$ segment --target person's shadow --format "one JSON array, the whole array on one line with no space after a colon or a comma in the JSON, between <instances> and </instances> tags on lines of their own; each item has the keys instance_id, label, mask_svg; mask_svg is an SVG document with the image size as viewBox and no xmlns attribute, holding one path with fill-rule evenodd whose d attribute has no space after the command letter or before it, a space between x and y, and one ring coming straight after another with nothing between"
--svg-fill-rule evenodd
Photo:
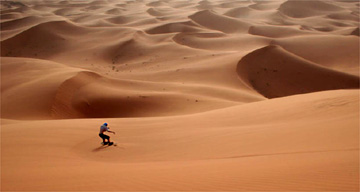
<instances>
[{"instance_id":1,"label":"person's shadow","mask_svg":"<svg viewBox=\"0 0 360 192\"><path fill-rule=\"evenodd\" d=\"M92 152L97 152L105 149L109 147L115 147L120 149L124 149L124 147L123 146L119 146L116 144L114 145L110 145L112 146L107 145L103 145L92 150Z\"/></svg>"},{"instance_id":2,"label":"person's shadow","mask_svg":"<svg viewBox=\"0 0 360 192\"><path fill-rule=\"evenodd\" d=\"M109 145L105 145L98 147L92 150L92 152L96 152L100 151L109 147Z\"/></svg>"}]
</instances>

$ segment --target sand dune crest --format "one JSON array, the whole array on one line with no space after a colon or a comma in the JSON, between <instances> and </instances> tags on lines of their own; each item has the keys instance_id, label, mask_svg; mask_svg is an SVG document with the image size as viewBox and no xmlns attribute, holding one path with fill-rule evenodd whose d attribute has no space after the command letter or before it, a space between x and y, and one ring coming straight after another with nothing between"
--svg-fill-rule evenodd
<instances>
[{"instance_id":1,"label":"sand dune crest","mask_svg":"<svg viewBox=\"0 0 360 192\"><path fill-rule=\"evenodd\" d=\"M272 44L279 45L290 52L311 61L333 69L352 74L359 75L359 64L358 66L359 60L358 54L359 50L358 37L354 36L345 36L341 35L337 36L333 35L323 35L319 36L311 35L305 36L298 36L290 38L278 39L273 41Z\"/></svg>"},{"instance_id":2,"label":"sand dune crest","mask_svg":"<svg viewBox=\"0 0 360 192\"><path fill-rule=\"evenodd\" d=\"M186 32L184 33L193 32L197 32L202 30L196 24L191 21L186 21L188 22L172 23L166 24L147 30L146 32L150 34L159 34L163 33Z\"/></svg>"}]
</instances>

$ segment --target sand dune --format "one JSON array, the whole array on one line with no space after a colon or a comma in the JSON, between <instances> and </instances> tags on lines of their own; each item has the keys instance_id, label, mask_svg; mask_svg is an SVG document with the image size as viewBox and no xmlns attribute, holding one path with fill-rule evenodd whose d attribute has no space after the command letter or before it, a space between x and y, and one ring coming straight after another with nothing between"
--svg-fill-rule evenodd
<instances>
[{"instance_id":1,"label":"sand dune","mask_svg":"<svg viewBox=\"0 0 360 192\"><path fill-rule=\"evenodd\" d=\"M266 38L249 35L233 36L228 36L222 33L214 32L212 33L180 33L174 36L173 40L179 44L187 46L193 48L209 50L225 51L244 50L242 51L252 50L257 47L262 45L266 45L271 41Z\"/></svg>"},{"instance_id":2,"label":"sand dune","mask_svg":"<svg viewBox=\"0 0 360 192\"><path fill-rule=\"evenodd\" d=\"M341 7L334 5L330 2L324 1L286 1L286 2L280 5L279 9L282 13L291 17L297 18L301 18L315 16L320 15L331 12L341 11L343 10Z\"/></svg>"},{"instance_id":3,"label":"sand dune","mask_svg":"<svg viewBox=\"0 0 360 192\"><path fill-rule=\"evenodd\" d=\"M358 54L359 50L358 41L358 37L352 36L343 36L323 35L321 36L301 36L288 39L275 40L272 44L280 45L285 49L293 53L306 59L330 68L357 75L359 75L359 59Z\"/></svg>"},{"instance_id":4,"label":"sand dune","mask_svg":"<svg viewBox=\"0 0 360 192\"><path fill-rule=\"evenodd\" d=\"M106 20L114 24L124 24L134 21L138 20L139 18L128 16L116 16L118 17L113 17Z\"/></svg>"},{"instance_id":5,"label":"sand dune","mask_svg":"<svg viewBox=\"0 0 360 192\"><path fill-rule=\"evenodd\" d=\"M123 11L123 9L119 8L112 8L114 9L110 9L105 13L109 14L118 15L122 13Z\"/></svg>"},{"instance_id":6,"label":"sand dune","mask_svg":"<svg viewBox=\"0 0 360 192\"><path fill-rule=\"evenodd\" d=\"M19 13L3 13L2 11L1 15L1 19L5 21L6 20L16 19L21 17L21 14Z\"/></svg>"},{"instance_id":7,"label":"sand dune","mask_svg":"<svg viewBox=\"0 0 360 192\"><path fill-rule=\"evenodd\" d=\"M179 10L175 11L172 7L171 9L169 8L149 8L147 11L147 13L153 16L167 16L177 14L179 14Z\"/></svg>"},{"instance_id":8,"label":"sand dune","mask_svg":"<svg viewBox=\"0 0 360 192\"><path fill-rule=\"evenodd\" d=\"M25 27L33 25L39 23L41 19L41 17L35 16L28 16L30 17L26 17L18 19L5 22L2 22L0 26L2 31L18 29L20 27Z\"/></svg>"},{"instance_id":9,"label":"sand dune","mask_svg":"<svg viewBox=\"0 0 360 192\"><path fill-rule=\"evenodd\" d=\"M243 22L239 20L233 19L229 17L219 15L213 12L208 10L198 12L195 14L188 17L193 20L195 22L207 28L224 32L225 33L237 33L244 32L248 30L249 24L245 22Z\"/></svg>"},{"instance_id":10,"label":"sand dune","mask_svg":"<svg viewBox=\"0 0 360 192\"><path fill-rule=\"evenodd\" d=\"M152 34L170 33L179 32L187 32L185 33L192 32L197 32L202 30L194 23L189 21L188 22L172 23L162 25L146 31L147 33Z\"/></svg>"},{"instance_id":11,"label":"sand dune","mask_svg":"<svg viewBox=\"0 0 360 192\"><path fill-rule=\"evenodd\" d=\"M224 15L237 18L248 18L249 16L253 16L252 12L253 13L254 12L251 8L247 7L240 7L238 8L233 8L226 12Z\"/></svg>"},{"instance_id":12,"label":"sand dune","mask_svg":"<svg viewBox=\"0 0 360 192\"><path fill-rule=\"evenodd\" d=\"M359 77L339 72L325 68L288 52L278 46L268 46L257 50L247 55L240 60L237 69L239 77L260 93L268 98L281 97L290 95L335 89L354 89L359 88Z\"/></svg>"},{"instance_id":13,"label":"sand dune","mask_svg":"<svg viewBox=\"0 0 360 192\"><path fill-rule=\"evenodd\" d=\"M329 14L326 16L332 19L341 20L349 20L359 22L359 17L358 17L354 14L350 14L347 12L342 12L338 13Z\"/></svg>"},{"instance_id":14,"label":"sand dune","mask_svg":"<svg viewBox=\"0 0 360 192\"><path fill-rule=\"evenodd\" d=\"M254 1L257 3L249 5L249 9L250 8L257 10L263 11L276 9L279 8L279 2L263 1Z\"/></svg>"},{"instance_id":15,"label":"sand dune","mask_svg":"<svg viewBox=\"0 0 360 192\"><path fill-rule=\"evenodd\" d=\"M357 28L351 32L351 36L352 35L360 36L359 28Z\"/></svg>"},{"instance_id":16,"label":"sand dune","mask_svg":"<svg viewBox=\"0 0 360 192\"><path fill-rule=\"evenodd\" d=\"M230 2L225 2L221 3L221 1L218 5L218 7L224 8L228 8L241 7L245 5L249 5L253 3L250 1L228 1Z\"/></svg>"},{"instance_id":17,"label":"sand dune","mask_svg":"<svg viewBox=\"0 0 360 192\"><path fill-rule=\"evenodd\" d=\"M23 3L19 2L15 2L9 1L10 2L2 1L1 4L2 10L2 14L13 13L20 13L29 11L33 11L32 10L30 7Z\"/></svg>"},{"instance_id":18,"label":"sand dune","mask_svg":"<svg viewBox=\"0 0 360 192\"><path fill-rule=\"evenodd\" d=\"M1 123L1 191L235 191L359 191L359 1L294 0L267 1L253 0L200 0L188 1L166 0L94 0L90 1L70 0L5 0L0 2ZM118 146L102 146L98 127L107 121L115 134L110 137Z\"/></svg>"},{"instance_id":19,"label":"sand dune","mask_svg":"<svg viewBox=\"0 0 360 192\"><path fill-rule=\"evenodd\" d=\"M149 6L154 7L166 6L168 4L164 3L167 1L155 1L151 2L145 5Z\"/></svg>"},{"instance_id":20,"label":"sand dune","mask_svg":"<svg viewBox=\"0 0 360 192\"><path fill-rule=\"evenodd\" d=\"M302 31L299 29L289 27L271 26L252 26L249 28L249 32L250 34L262 36L275 38L286 37L292 37L302 35L312 34L311 33L304 31Z\"/></svg>"},{"instance_id":21,"label":"sand dune","mask_svg":"<svg viewBox=\"0 0 360 192\"><path fill-rule=\"evenodd\" d=\"M254 103L206 113L181 117L138 119L107 119L119 136L120 144L116 147L101 148L97 144L98 138L92 134L100 119L48 121L38 121L14 123L10 122L2 127L3 142L2 157L3 164L16 166L16 171L9 165L2 168L3 190L68 190L76 188L80 190L88 190L99 187L105 190L175 190L254 190L258 189L289 190L295 188L305 190L357 190L358 176L354 176L358 167L358 113L353 113L358 109L359 95L357 90L312 93L307 95L300 95ZM109 178L99 178L98 174L104 170L113 175ZM23 143L9 139L16 135ZM11 155L20 155L24 158L11 159ZM55 137L64 133L68 133L67 137ZM43 138L38 132L46 133L47 138ZM23 185L13 185L19 181ZM70 185L63 185L64 181ZM35 145L34 140L39 141ZM69 174L75 176L69 178Z\"/></svg>"},{"instance_id":22,"label":"sand dune","mask_svg":"<svg viewBox=\"0 0 360 192\"><path fill-rule=\"evenodd\" d=\"M62 82L76 73L79 69L70 68L62 64L52 62L43 60L25 59L9 57L1 57L1 69L2 73L1 80L1 96L2 118L19 119L47 119L51 118L51 107L57 88Z\"/></svg>"},{"instance_id":23,"label":"sand dune","mask_svg":"<svg viewBox=\"0 0 360 192\"><path fill-rule=\"evenodd\" d=\"M214 97L217 93L205 94L201 94L201 91L196 94L196 92L183 94L177 94L165 91L156 86L152 88L144 88L144 86L150 86L145 84L130 82L122 82L118 87L113 84L119 84L119 82L105 78L95 73L87 72L82 72L62 83L57 90L53 104L51 108L52 116L59 119L70 118L99 118L122 117L166 116L184 114L210 110L216 108L227 107L237 102L229 99L222 99ZM190 102L197 103L197 109L185 107ZM227 91L227 93L236 94L236 92ZM184 89L179 86L178 90Z\"/></svg>"},{"instance_id":24,"label":"sand dune","mask_svg":"<svg viewBox=\"0 0 360 192\"><path fill-rule=\"evenodd\" d=\"M1 56L29 57L47 58L56 53L66 48L67 37L76 34L80 35L86 31L80 27L78 27L65 21L53 21L40 24L29 29L13 37L1 42Z\"/></svg>"}]
</instances>

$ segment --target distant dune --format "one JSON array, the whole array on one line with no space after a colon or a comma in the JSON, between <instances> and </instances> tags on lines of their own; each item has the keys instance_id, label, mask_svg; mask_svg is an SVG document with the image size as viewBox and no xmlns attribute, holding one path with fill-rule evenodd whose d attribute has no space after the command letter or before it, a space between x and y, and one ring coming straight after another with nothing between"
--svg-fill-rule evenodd
<instances>
[{"instance_id":1,"label":"distant dune","mask_svg":"<svg viewBox=\"0 0 360 192\"><path fill-rule=\"evenodd\" d=\"M166 0L135 0L127 1L105 0L78 1L72 0L5 0L0 2L1 126L1 191L240 191L359 191L359 1L291 0L267 1L243 0L200 0L188 1ZM109 134L117 146L103 146L98 135L100 127L105 121L116 134Z\"/></svg>"},{"instance_id":2,"label":"distant dune","mask_svg":"<svg viewBox=\"0 0 360 192\"><path fill-rule=\"evenodd\" d=\"M298 94L335 89L358 89L359 87L360 77L328 69L310 61L304 59L286 51L278 46L271 45L257 50L243 57L238 64L237 71L240 77L253 88L263 95L269 98L280 97Z\"/></svg>"}]
</instances>

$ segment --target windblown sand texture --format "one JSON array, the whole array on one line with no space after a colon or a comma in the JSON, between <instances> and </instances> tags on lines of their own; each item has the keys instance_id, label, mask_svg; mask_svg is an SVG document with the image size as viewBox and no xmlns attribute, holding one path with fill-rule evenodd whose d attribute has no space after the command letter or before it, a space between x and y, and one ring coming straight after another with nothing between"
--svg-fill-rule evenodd
<instances>
[{"instance_id":1,"label":"windblown sand texture","mask_svg":"<svg viewBox=\"0 0 360 192\"><path fill-rule=\"evenodd\" d=\"M1 191L126 191L234 191L287 190L334 191L359 191L359 1L327 0L296 1L290 0L269 1L247 0L59 0L35 0L0 1L1 9ZM99 128L106 121L117 135L109 135L119 145L108 147L100 145Z\"/></svg>"}]
</instances>

